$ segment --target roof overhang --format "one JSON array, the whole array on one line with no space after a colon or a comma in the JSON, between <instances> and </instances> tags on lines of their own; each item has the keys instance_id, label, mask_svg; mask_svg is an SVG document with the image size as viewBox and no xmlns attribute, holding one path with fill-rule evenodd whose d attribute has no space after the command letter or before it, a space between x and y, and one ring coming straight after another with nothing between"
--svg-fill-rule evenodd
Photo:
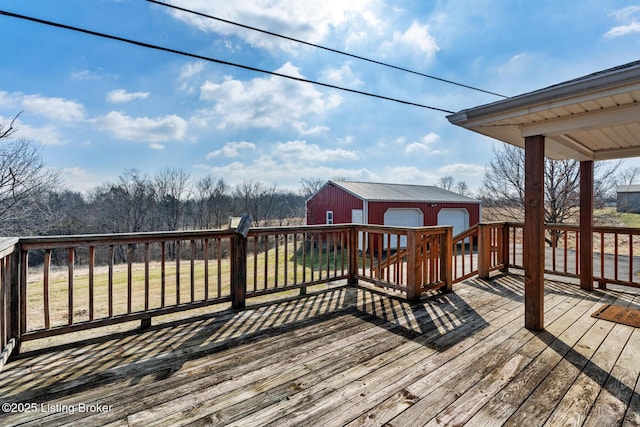
<instances>
[{"instance_id":1,"label":"roof overhang","mask_svg":"<svg viewBox=\"0 0 640 427\"><path fill-rule=\"evenodd\" d=\"M547 142L545 156L555 159L604 160L640 156L640 77L640 61L638 61L504 100L458 112L447 117L451 123L498 140L524 148L524 138L529 136L544 135Z\"/></svg>"}]
</instances>

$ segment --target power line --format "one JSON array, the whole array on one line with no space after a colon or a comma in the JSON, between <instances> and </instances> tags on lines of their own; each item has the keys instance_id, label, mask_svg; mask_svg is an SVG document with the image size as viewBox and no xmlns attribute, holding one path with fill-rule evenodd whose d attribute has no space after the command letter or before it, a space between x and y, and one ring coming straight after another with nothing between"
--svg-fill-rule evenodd
<instances>
[{"instance_id":1,"label":"power line","mask_svg":"<svg viewBox=\"0 0 640 427\"><path fill-rule=\"evenodd\" d=\"M21 19L45 25L69 30L117 41L142 47L161 51L229 66L280 77L348 92L400 103L446 113L453 114L454 112L449 110L394 98L325 83L279 73L250 66L231 62L174 49L147 43L112 35L54 22L1 10L0 15Z\"/></svg>"},{"instance_id":2,"label":"power line","mask_svg":"<svg viewBox=\"0 0 640 427\"><path fill-rule=\"evenodd\" d=\"M346 52L316 44L255 27L225 19L189 9L184 8L155 0L145 0L148 2L210 19L251 30L259 32L287 40L292 41L346 56L373 63L428 78L465 88L504 98L510 98L501 94L460 83L401 67Z\"/></svg>"}]
</instances>

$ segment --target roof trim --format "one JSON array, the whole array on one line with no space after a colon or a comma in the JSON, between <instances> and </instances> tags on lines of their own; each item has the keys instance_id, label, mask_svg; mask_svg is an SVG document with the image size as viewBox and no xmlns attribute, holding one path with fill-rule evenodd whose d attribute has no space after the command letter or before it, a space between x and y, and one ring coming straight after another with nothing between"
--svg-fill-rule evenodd
<instances>
[{"instance_id":1,"label":"roof trim","mask_svg":"<svg viewBox=\"0 0 640 427\"><path fill-rule=\"evenodd\" d=\"M630 63L598 72L579 78L499 101L464 110L447 116L450 123L456 124L482 117L499 114L507 111L525 109L531 112L532 106L573 97L577 95L605 90L610 91L613 87L622 86L629 83L638 81L640 74L640 61Z\"/></svg>"}]
</instances>

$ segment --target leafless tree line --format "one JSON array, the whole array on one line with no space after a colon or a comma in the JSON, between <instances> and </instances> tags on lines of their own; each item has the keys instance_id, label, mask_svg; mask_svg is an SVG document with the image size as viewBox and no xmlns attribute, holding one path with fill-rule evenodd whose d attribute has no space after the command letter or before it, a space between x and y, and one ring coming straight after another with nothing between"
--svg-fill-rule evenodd
<instances>
[{"instance_id":1,"label":"leafless tree line","mask_svg":"<svg viewBox=\"0 0 640 427\"><path fill-rule=\"evenodd\" d=\"M102 184L87 194L62 189L58 172L49 169L42 159L39 146L31 141L14 138L16 117L9 123L0 123L0 236L135 232L190 229L217 229L226 226L230 217L248 213L253 217L254 225L289 225L305 217L305 200L324 185L325 179L304 178L299 192L285 191L276 186L249 179L233 187L221 177L210 175L196 180L185 169L165 167L152 176L135 169L124 170L116 182ZM501 145L494 149L493 159L486 167L483 185L476 197L482 199L484 207L496 207L501 219L523 220L524 183L524 150L513 146ZM579 192L579 163L571 160L554 161L545 159L545 221L551 223L570 223L576 221ZM615 201L615 185L633 184L640 175L640 168L621 168L620 163L596 162L595 203L597 208ZM451 175L439 179L438 186L474 197L465 181L456 181Z\"/></svg>"},{"instance_id":2,"label":"leafless tree line","mask_svg":"<svg viewBox=\"0 0 640 427\"><path fill-rule=\"evenodd\" d=\"M182 168L164 168L152 177L136 169L124 170L117 182L100 185L86 196L70 191L62 191L49 194L49 209L52 213L52 225L48 234L112 233L226 228L230 217L248 213L253 217L255 226L270 225L290 225L304 217L304 199L301 195L256 181L247 180L233 188L222 178L211 175L195 180Z\"/></svg>"},{"instance_id":3,"label":"leafless tree line","mask_svg":"<svg viewBox=\"0 0 640 427\"><path fill-rule=\"evenodd\" d=\"M47 167L42 158L40 146L29 140L14 138L16 117L9 123L0 123L0 236L10 236L132 232L198 229L216 229L226 227L230 217L248 213L253 217L255 226L266 225L289 225L304 217L304 195L281 189L274 185L266 185L259 181L249 179L238 185L231 186L221 177L210 175L196 180L185 169L165 167L152 176L135 169L124 170L116 182L102 184L86 194L62 188L59 173Z\"/></svg>"}]
</instances>

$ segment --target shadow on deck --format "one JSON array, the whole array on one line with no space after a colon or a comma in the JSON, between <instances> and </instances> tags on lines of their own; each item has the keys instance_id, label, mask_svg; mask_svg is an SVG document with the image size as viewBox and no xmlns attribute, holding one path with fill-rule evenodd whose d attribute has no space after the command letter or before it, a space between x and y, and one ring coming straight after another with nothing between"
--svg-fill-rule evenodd
<instances>
[{"instance_id":1,"label":"shadow on deck","mask_svg":"<svg viewBox=\"0 0 640 427\"><path fill-rule=\"evenodd\" d=\"M24 353L6 366L0 378L1 403L34 403L35 412L0 413L0 424L51 425L74 422L84 425L173 425L177 424L306 425L380 425L390 421L393 425L442 424L500 425L507 423L534 425L577 411L566 403L582 390L579 400L589 402L582 418L598 415L597 399L623 402L624 410L616 411L634 421L640 396L635 391L640 365L630 358L640 350L640 335L632 328L588 317L601 303L637 304L636 297L609 291L586 292L565 283L548 281L546 300L547 331L535 334L523 328L523 278L506 274L488 280L470 279L458 285L453 293L432 292L415 305L370 288L339 287L293 299L153 326L143 331L132 331ZM593 398L585 395L582 382L591 386Z\"/></svg>"}]
</instances>

